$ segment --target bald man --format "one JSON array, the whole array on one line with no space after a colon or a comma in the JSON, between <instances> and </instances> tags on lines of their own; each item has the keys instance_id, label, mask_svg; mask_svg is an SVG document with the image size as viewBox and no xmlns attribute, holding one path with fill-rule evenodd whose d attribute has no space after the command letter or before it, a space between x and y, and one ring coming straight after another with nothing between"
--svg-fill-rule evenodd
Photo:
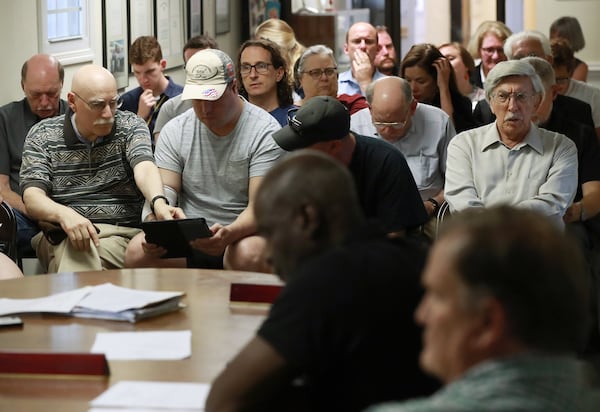
<instances>
[{"instance_id":1,"label":"bald man","mask_svg":"<svg viewBox=\"0 0 600 412\"><path fill-rule=\"evenodd\" d=\"M22 193L19 186L19 175L25 138L31 127L43 119L65 113L67 105L60 97L63 85L64 69L56 58L46 54L36 54L27 60L23 65L21 71L21 86L25 95L24 99L6 104L0 108L0 194L8 204L12 207L17 219L17 248L20 256L32 255L31 238L40 230L36 222L29 217L22 199Z\"/></svg>"},{"instance_id":2,"label":"bald man","mask_svg":"<svg viewBox=\"0 0 600 412\"><path fill-rule=\"evenodd\" d=\"M344 52L348 55L350 62L350 70L340 73L338 80L338 95L345 94L352 95L357 94L364 95L367 87L371 82L385 76L375 67L375 59L380 49L378 42L378 35L375 27L368 23L364 22L359 22L352 25L349 29L346 35L346 42L344 46Z\"/></svg>"},{"instance_id":3,"label":"bald man","mask_svg":"<svg viewBox=\"0 0 600 412\"><path fill-rule=\"evenodd\" d=\"M74 74L71 91L67 94L68 106L66 114L42 121L32 128L25 141L21 173L21 184L23 199L29 213L45 229L32 239L38 258L49 272L113 269L123 267L125 249L131 237L140 232L140 218L144 200L148 201L156 219L170 219L181 211L168 205L160 175L154 163L149 131L144 121L133 113L117 111L120 103L115 79L109 71L100 66L85 65Z\"/></svg>"},{"instance_id":4,"label":"bald man","mask_svg":"<svg viewBox=\"0 0 600 412\"><path fill-rule=\"evenodd\" d=\"M378 80L369 85L366 92L366 97L370 106L373 123L377 131L377 136L389 142L404 154L414 178L429 217L435 217L439 207L444 200L444 187L447 145L456 133L454 127L447 114L436 107L418 103L413 97L410 85L407 81L399 77L390 76ZM432 236L433 225L426 225L426 233Z\"/></svg>"}]
</instances>

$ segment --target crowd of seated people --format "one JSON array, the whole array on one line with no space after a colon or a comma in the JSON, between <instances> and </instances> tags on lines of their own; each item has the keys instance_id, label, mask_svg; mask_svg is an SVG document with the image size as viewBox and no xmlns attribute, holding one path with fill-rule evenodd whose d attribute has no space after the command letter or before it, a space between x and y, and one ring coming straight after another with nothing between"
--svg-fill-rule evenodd
<instances>
[{"instance_id":1,"label":"crowd of seated people","mask_svg":"<svg viewBox=\"0 0 600 412\"><path fill-rule=\"evenodd\" d=\"M184 45L185 81L181 86L165 75L166 63L156 38L142 35L130 46L130 61L139 86L121 96L111 71L91 63L77 69L62 101L64 69L52 55L34 55L23 64L21 78L25 99L0 107L0 198L16 210L20 254L35 253L47 273L146 267L189 267L254 271L280 275L287 285L256 335L213 383L205 410L285 410L293 404L299 410L371 410L375 411L496 410L548 410L572 405L575 411L600 410L580 377L578 356L600 353L600 224L600 89L586 83L588 66L573 56L586 45L577 19L564 17L551 24L549 37L538 31L513 32L501 21L482 22L466 46L458 42L416 44L399 57L386 27L358 21L348 28L344 50L351 62L346 71L339 67L332 49L322 44L301 44L285 21L269 18L230 56L207 35L191 39ZM147 241L141 222L173 219L206 217L210 235L191 239L189 255L166 259L169 249ZM23 277L17 263L0 253L0 279ZM451 215L446 231L434 226L442 204L448 204ZM547 371L564 386L551 395L546 393L547 376L537 371ZM532 279L521 289L520 271ZM525 396L530 387L539 388L535 396ZM545 293L555 306L541 304ZM566 332L553 334L554 322Z\"/></svg>"}]
</instances>

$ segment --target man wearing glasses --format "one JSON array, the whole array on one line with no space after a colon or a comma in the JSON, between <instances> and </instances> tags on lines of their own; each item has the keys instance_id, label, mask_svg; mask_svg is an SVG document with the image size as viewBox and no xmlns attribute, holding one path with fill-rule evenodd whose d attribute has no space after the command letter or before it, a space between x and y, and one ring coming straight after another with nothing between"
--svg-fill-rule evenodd
<instances>
[{"instance_id":1,"label":"man wearing glasses","mask_svg":"<svg viewBox=\"0 0 600 412\"><path fill-rule=\"evenodd\" d=\"M31 246L31 238L40 230L35 221L30 219L22 199L22 193L19 186L19 175L25 138L31 127L41 120L64 113L68 104L60 98L64 76L64 69L58 60L50 55L39 54L33 56L23 64L21 72L21 85L25 95L24 99L6 104L0 110L0 194L8 204L12 207L17 219L17 236L18 252L20 256L31 256L34 252Z\"/></svg>"},{"instance_id":2,"label":"man wearing glasses","mask_svg":"<svg viewBox=\"0 0 600 412\"><path fill-rule=\"evenodd\" d=\"M392 238L407 234L420 236L420 228L428 219L412 175L403 155L390 145L377 139L357 134L350 129L350 114L342 103L330 96L315 96L302 105L295 113L291 111L288 125L273 134L274 139L280 147L289 152L302 148L311 148L328 154L347 166L354 179L362 208L367 218L378 220L383 230Z\"/></svg>"},{"instance_id":3,"label":"man wearing glasses","mask_svg":"<svg viewBox=\"0 0 600 412\"><path fill-rule=\"evenodd\" d=\"M491 70L485 84L486 97L496 118L494 123L458 134L449 144L447 158L445 196L452 212L472 207L487 207L500 204L508 204L527 209L535 210L549 217L560 227L564 227L563 216L573 200L577 189L577 150L574 143L564 135L539 128L531 122L545 94L541 80L531 65L525 61L512 60L499 63Z\"/></svg>"},{"instance_id":4,"label":"man wearing glasses","mask_svg":"<svg viewBox=\"0 0 600 412\"><path fill-rule=\"evenodd\" d=\"M284 127L287 123L287 111L293 107L292 86L288 76L288 70L286 62L277 45L269 40L258 39L245 41L240 48L238 55L237 65L239 69L237 73L237 82L239 86L239 94L245 98L251 103L260 107L271 114Z\"/></svg>"},{"instance_id":5,"label":"man wearing glasses","mask_svg":"<svg viewBox=\"0 0 600 412\"><path fill-rule=\"evenodd\" d=\"M403 153L411 170L428 215L433 218L444 200L444 187L447 146L456 133L454 127L447 114L440 109L431 105L417 103L413 98L410 84L404 79L392 76L379 79L367 87L366 96L370 106L373 124L377 131L377 136L390 143ZM429 230L425 230L430 237L433 233Z\"/></svg>"},{"instance_id":6,"label":"man wearing glasses","mask_svg":"<svg viewBox=\"0 0 600 412\"><path fill-rule=\"evenodd\" d=\"M149 202L157 219L169 219L180 215L180 210L167 205L159 172L154 163L149 132L145 122L133 113L118 111L120 103L115 79L109 71L99 66L85 65L74 74L71 90L68 94L68 108L66 114L39 122L31 129L25 141L20 178L24 202L31 217L39 221L44 230L31 239L38 258L48 272L57 272L110 269L123 267L126 246L131 238L139 232L141 210L145 199Z\"/></svg>"}]
</instances>

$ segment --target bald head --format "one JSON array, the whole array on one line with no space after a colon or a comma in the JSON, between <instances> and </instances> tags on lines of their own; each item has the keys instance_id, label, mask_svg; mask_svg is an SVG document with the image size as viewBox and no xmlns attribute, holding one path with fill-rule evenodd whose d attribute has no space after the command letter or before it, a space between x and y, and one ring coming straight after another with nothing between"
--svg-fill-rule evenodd
<instances>
[{"instance_id":1,"label":"bald head","mask_svg":"<svg viewBox=\"0 0 600 412\"><path fill-rule=\"evenodd\" d=\"M71 90L68 94L68 100L70 108L75 114L75 122L80 135L92 142L98 138L109 134L113 126L119 98L117 91L116 80L108 70L100 66L92 65L85 65L74 74Z\"/></svg>"},{"instance_id":2,"label":"bald head","mask_svg":"<svg viewBox=\"0 0 600 412\"><path fill-rule=\"evenodd\" d=\"M410 85L405 79L394 76L389 76L377 80L368 86L366 92L366 97L371 109L371 116L379 134L386 140L392 142L404 137L410 126L410 120L416 108L416 102L413 97Z\"/></svg>"},{"instance_id":3,"label":"bald head","mask_svg":"<svg viewBox=\"0 0 600 412\"><path fill-rule=\"evenodd\" d=\"M406 104L410 104L413 99L412 92L410 85L405 79L396 76L382 77L369 85L366 91L366 97L369 104L372 105L375 100L379 100L374 104L378 104L381 101L396 101L394 102L402 101Z\"/></svg>"},{"instance_id":4,"label":"bald head","mask_svg":"<svg viewBox=\"0 0 600 412\"><path fill-rule=\"evenodd\" d=\"M21 72L21 85L26 97L28 103L32 112L41 118L46 118L54 116L59 113L59 109L60 95L62 90L64 75L64 70L57 58L46 54L38 54L33 56L23 64Z\"/></svg>"},{"instance_id":5,"label":"bald head","mask_svg":"<svg viewBox=\"0 0 600 412\"><path fill-rule=\"evenodd\" d=\"M72 81L72 91L83 96L83 94L106 93L112 93L113 97L117 92L117 88L116 81L112 73L103 67L95 65L85 65L76 72Z\"/></svg>"},{"instance_id":6,"label":"bald head","mask_svg":"<svg viewBox=\"0 0 600 412\"><path fill-rule=\"evenodd\" d=\"M355 53L359 51L367 54L372 64L379 50L378 35L374 26L366 22L357 22L350 27L347 33L346 37L345 52L349 57L351 61L355 60Z\"/></svg>"}]
</instances>

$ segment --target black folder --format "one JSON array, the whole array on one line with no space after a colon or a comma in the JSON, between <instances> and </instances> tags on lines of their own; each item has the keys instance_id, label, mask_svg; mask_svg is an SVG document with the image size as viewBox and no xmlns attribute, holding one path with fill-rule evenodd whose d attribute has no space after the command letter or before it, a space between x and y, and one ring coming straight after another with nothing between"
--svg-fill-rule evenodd
<instances>
[{"instance_id":1,"label":"black folder","mask_svg":"<svg viewBox=\"0 0 600 412\"><path fill-rule=\"evenodd\" d=\"M184 219L142 222L142 228L145 232L146 242L156 244L165 248L168 252L161 258L187 257L191 255L191 249L189 242L195 239L200 238L211 237L212 233L209 228L204 218L191 218Z\"/></svg>"}]
</instances>

